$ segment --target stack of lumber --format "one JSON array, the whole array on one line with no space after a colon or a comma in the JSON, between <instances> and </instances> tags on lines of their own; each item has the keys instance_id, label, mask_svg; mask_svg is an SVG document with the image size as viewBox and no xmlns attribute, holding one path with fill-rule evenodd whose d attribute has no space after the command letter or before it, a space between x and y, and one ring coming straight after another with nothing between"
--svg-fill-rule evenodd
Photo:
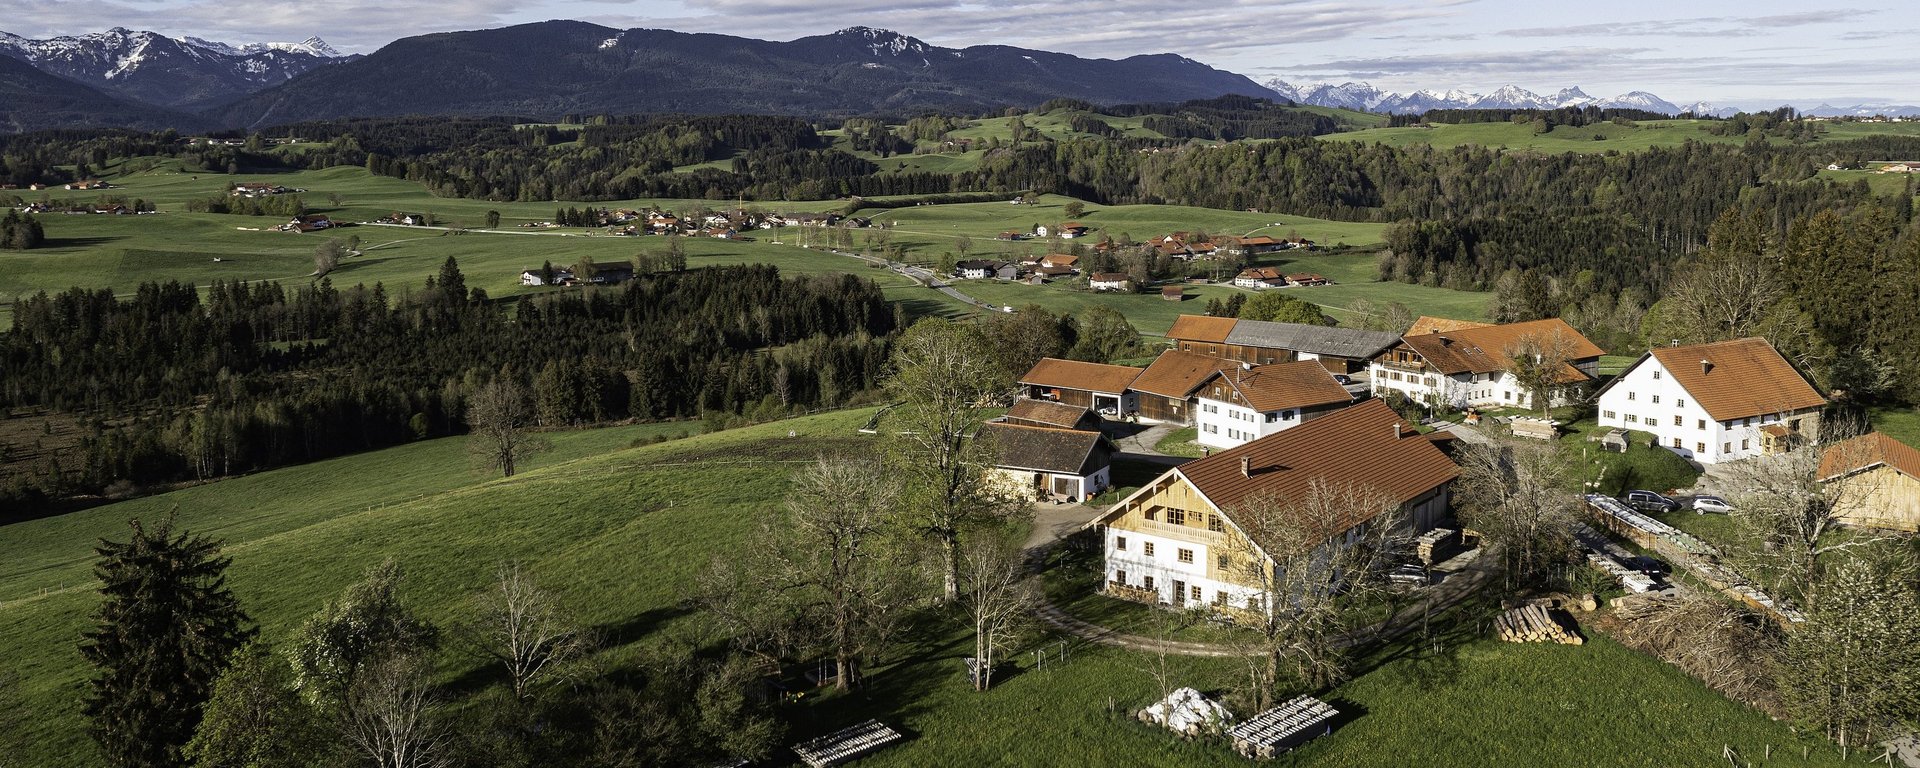
<instances>
[{"instance_id":1,"label":"stack of lumber","mask_svg":"<svg viewBox=\"0 0 1920 768\"><path fill-rule=\"evenodd\" d=\"M792 750L811 768L822 768L847 762L900 740L903 736L876 720L868 720L860 724L792 746Z\"/></svg>"},{"instance_id":2,"label":"stack of lumber","mask_svg":"<svg viewBox=\"0 0 1920 768\"><path fill-rule=\"evenodd\" d=\"M1332 720L1339 712L1326 703L1310 696L1300 696L1281 705L1265 711L1227 731L1236 752L1250 759L1268 759L1297 747L1307 741L1330 732Z\"/></svg>"},{"instance_id":3,"label":"stack of lumber","mask_svg":"<svg viewBox=\"0 0 1920 768\"><path fill-rule=\"evenodd\" d=\"M1581 645L1585 641L1579 636L1569 631L1553 618L1549 610L1542 605L1530 604L1509 610L1496 617L1495 628L1500 639L1509 642L1553 642L1563 644Z\"/></svg>"},{"instance_id":4,"label":"stack of lumber","mask_svg":"<svg viewBox=\"0 0 1920 768\"><path fill-rule=\"evenodd\" d=\"M1590 552L1587 556L1588 563L1593 567L1606 573L1632 593L1644 593L1654 589L1658 583L1656 579L1640 571L1625 566L1606 553Z\"/></svg>"},{"instance_id":5,"label":"stack of lumber","mask_svg":"<svg viewBox=\"0 0 1920 768\"><path fill-rule=\"evenodd\" d=\"M1459 532L1451 529L1437 528L1420 536L1415 542L1416 554L1423 564L1430 567L1449 558L1457 549L1459 544Z\"/></svg>"}]
</instances>

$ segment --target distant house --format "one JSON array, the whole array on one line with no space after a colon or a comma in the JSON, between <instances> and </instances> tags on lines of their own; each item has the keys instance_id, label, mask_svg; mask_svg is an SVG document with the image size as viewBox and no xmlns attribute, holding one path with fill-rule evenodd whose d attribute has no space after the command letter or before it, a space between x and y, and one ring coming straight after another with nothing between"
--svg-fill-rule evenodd
<instances>
[{"instance_id":1,"label":"distant house","mask_svg":"<svg viewBox=\"0 0 1920 768\"><path fill-rule=\"evenodd\" d=\"M1033 236L1037 238L1046 238L1049 234L1049 228L1044 225L1035 225L1033 232Z\"/></svg>"},{"instance_id":2,"label":"distant house","mask_svg":"<svg viewBox=\"0 0 1920 768\"><path fill-rule=\"evenodd\" d=\"M105 189L113 187L110 183L99 180L83 180L65 184L63 189L70 190L88 190Z\"/></svg>"},{"instance_id":3,"label":"distant house","mask_svg":"<svg viewBox=\"0 0 1920 768\"><path fill-rule=\"evenodd\" d=\"M280 228L284 231L299 232L310 232L329 229L334 226L328 216L319 214L309 214L295 217Z\"/></svg>"},{"instance_id":4,"label":"distant house","mask_svg":"<svg viewBox=\"0 0 1920 768\"><path fill-rule=\"evenodd\" d=\"M428 220L424 214L420 214L397 212L392 212L383 220L387 223L408 226L425 226Z\"/></svg>"},{"instance_id":5,"label":"distant house","mask_svg":"<svg viewBox=\"0 0 1920 768\"><path fill-rule=\"evenodd\" d=\"M967 279L986 279L996 277L1001 265L997 262L986 260L969 260L955 263L954 273L956 277Z\"/></svg>"},{"instance_id":6,"label":"distant house","mask_svg":"<svg viewBox=\"0 0 1920 768\"><path fill-rule=\"evenodd\" d=\"M1004 231L995 236L997 240L1006 241L1015 241L1025 239L1021 233L1010 231Z\"/></svg>"},{"instance_id":7,"label":"distant house","mask_svg":"<svg viewBox=\"0 0 1920 768\"><path fill-rule=\"evenodd\" d=\"M1234 277L1233 284L1238 287L1250 289L1285 287L1288 283L1286 276L1277 269L1272 267L1257 267L1243 270Z\"/></svg>"},{"instance_id":8,"label":"distant house","mask_svg":"<svg viewBox=\"0 0 1920 768\"><path fill-rule=\"evenodd\" d=\"M1052 253L1042 257L1039 262L1041 266L1050 267L1063 267L1070 270L1077 269L1080 257L1069 254Z\"/></svg>"},{"instance_id":9,"label":"distant house","mask_svg":"<svg viewBox=\"0 0 1920 768\"><path fill-rule=\"evenodd\" d=\"M295 191L287 187L269 182L238 182L229 191L230 196L253 197L269 196L289 193Z\"/></svg>"},{"instance_id":10,"label":"distant house","mask_svg":"<svg viewBox=\"0 0 1920 768\"><path fill-rule=\"evenodd\" d=\"M1167 334L1177 349L1240 363L1263 365L1300 359L1317 361L1331 372L1346 374L1364 370L1373 358L1400 341L1400 337L1386 332L1305 324L1283 323L1181 314Z\"/></svg>"},{"instance_id":11,"label":"distant house","mask_svg":"<svg viewBox=\"0 0 1920 768\"><path fill-rule=\"evenodd\" d=\"M1078 222L1062 222L1058 228L1058 233L1060 237L1067 239L1072 239L1084 236L1088 233L1089 228Z\"/></svg>"},{"instance_id":12,"label":"distant house","mask_svg":"<svg viewBox=\"0 0 1920 768\"><path fill-rule=\"evenodd\" d=\"M1163 300L1178 302L1184 300L1184 288L1179 285L1170 285L1162 287L1160 294Z\"/></svg>"},{"instance_id":13,"label":"distant house","mask_svg":"<svg viewBox=\"0 0 1920 768\"><path fill-rule=\"evenodd\" d=\"M569 284L575 280L575 275L571 270L557 267L552 270L552 278L550 282L541 269L524 270L520 275L522 286L558 285Z\"/></svg>"},{"instance_id":14,"label":"distant house","mask_svg":"<svg viewBox=\"0 0 1920 768\"><path fill-rule=\"evenodd\" d=\"M1878 431L1824 447L1817 474L1821 482L1826 485L1840 520L1849 525L1920 533L1920 451Z\"/></svg>"},{"instance_id":15,"label":"distant house","mask_svg":"<svg viewBox=\"0 0 1920 768\"><path fill-rule=\"evenodd\" d=\"M1089 279L1089 286L1092 290L1101 291L1125 291L1130 290L1131 283L1126 273L1112 272L1106 273L1094 273Z\"/></svg>"},{"instance_id":16,"label":"distant house","mask_svg":"<svg viewBox=\"0 0 1920 768\"><path fill-rule=\"evenodd\" d=\"M1100 417L1088 408L1051 401L1022 398L1017 400L1002 419L1006 423L1015 425L1048 427L1064 429L1099 430Z\"/></svg>"},{"instance_id":17,"label":"distant house","mask_svg":"<svg viewBox=\"0 0 1920 768\"><path fill-rule=\"evenodd\" d=\"M1322 286L1331 284L1330 280L1318 274L1310 273L1294 273L1286 275L1286 283L1291 286L1300 287Z\"/></svg>"},{"instance_id":18,"label":"distant house","mask_svg":"<svg viewBox=\"0 0 1920 768\"><path fill-rule=\"evenodd\" d=\"M1215 371L1197 391L1195 423L1198 429L1197 442L1213 447L1230 448L1291 428L1351 404L1354 398L1327 370L1314 361L1302 360L1247 368L1233 367Z\"/></svg>"},{"instance_id":19,"label":"distant house","mask_svg":"<svg viewBox=\"0 0 1920 768\"><path fill-rule=\"evenodd\" d=\"M1138 398L1130 389L1132 382L1141 372L1140 368L1049 358L1043 358L1018 380L1024 397L1047 400L1090 409L1104 416L1124 416L1137 410Z\"/></svg>"},{"instance_id":20,"label":"distant house","mask_svg":"<svg viewBox=\"0 0 1920 768\"><path fill-rule=\"evenodd\" d=\"M1276 251L1286 247L1285 243L1269 236L1254 236L1252 237L1238 238L1242 251L1249 255L1256 255Z\"/></svg>"},{"instance_id":21,"label":"distant house","mask_svg":"<svg viewBox=\"0 0 1920 768\"><path fill-rule=\"evenodd\" d=\"M612 262L600 263L592 263L586 271L580 277L590 284L617 284L626 282L633 279L635 274L633 265L626 260Z\"/></svg>"},{"instance_id":22,"label":"distant house","mask_svg":"<svg viewBox=\"0 0 1920 768\"><path fill-rule=\"evenodd\" d=\"M982 426L981 434L992 444L995 457L991 475L1003 488L1018 493L1028 493L1037 499L1054 499L1071 502L1082 501L1104 490L1111 485L1110 465L1114 447L1100 432L1002 423L990 423Z\"/></svg>"},{"instance_id":23,"label":"distant house","mask_svg":"<svg viewBox=\"0 0 1920 768\"><path fill-rule=\"evenodd\" d=\"M1233 515L1250 500L1269 499L1282 503L1303 501L1318 488L1355 488L1378 494L1390 507L1338 520L1335 528L1349 532L1335 539L1333 545L1370 525L1390 525L1416 535L1432 529L1449 514L1450 487L1460 470L1445 454L1381 401L1371 400L1301 426L1171 468L1086 524L1103 539L1106 595L1177 607L1210 607L1224 612L1245 611L1257 617L1271 607L1247 560L1271 568L1271 557L1247 541Z\"/></svg>"},{"instance_id":24,"label":"distant house","mask_svg":"<svg viewBox=\"0 0 1920 768\"><path fill-rule=\"evenodd\" d=\"M1818 434L1820 413L1828 402L1801 373L1762 338L1747 338L1704 344L1658 347L1648 351L1598 392L1599 425L1651 433L1658 444L1683 457L1707 464L1785 452L1813 439Z\"/></svg>"}]
</instances>

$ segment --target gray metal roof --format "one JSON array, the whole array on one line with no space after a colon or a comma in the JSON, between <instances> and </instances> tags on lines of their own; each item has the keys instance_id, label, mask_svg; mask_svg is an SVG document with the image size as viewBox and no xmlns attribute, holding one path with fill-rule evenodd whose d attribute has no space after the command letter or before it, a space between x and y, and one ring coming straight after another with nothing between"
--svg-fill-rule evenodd
<instances>
[{"instance_id":1,"label":"gray metal roof","mask_svg":"<svg viewBox=\"0 0 1920 768\"><path fill-rule=\"evenodd\" d=\"M1282 349L1319 355L1353 359L1369 359L1398 342L1399 336L1388 332L1299 324L1246 320L1237 322L1224 341L1228 344Z\"/></svg>"}]
</instances>

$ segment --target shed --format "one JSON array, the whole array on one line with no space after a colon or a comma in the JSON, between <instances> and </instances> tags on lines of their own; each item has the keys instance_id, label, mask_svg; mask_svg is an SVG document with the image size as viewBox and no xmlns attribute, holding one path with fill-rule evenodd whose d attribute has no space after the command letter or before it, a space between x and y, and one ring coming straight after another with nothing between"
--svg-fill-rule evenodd
<instances>
[{"instance_id":1,"label":"shed","mask_svg":"<svg viewBox=\"0 0 1920 768\"><path fill-rule=\"evenodd\" d=\"M1162 299L1175 302L1182 301L1184 297L1184 288L1178 285L1170 285L1162 288L1160 294Z\"/></svg>"},{"instance_id":2,"label":"shed","mask_svg":"<svg viewBox=\"0 0 1920 768\"><path fill-rule=\"evenodd\" d=\"M1612 429L1599 439L1602 449L1610 452L1625 453L1630 445L1626 429Z\"/></svg>"}]
</instances>

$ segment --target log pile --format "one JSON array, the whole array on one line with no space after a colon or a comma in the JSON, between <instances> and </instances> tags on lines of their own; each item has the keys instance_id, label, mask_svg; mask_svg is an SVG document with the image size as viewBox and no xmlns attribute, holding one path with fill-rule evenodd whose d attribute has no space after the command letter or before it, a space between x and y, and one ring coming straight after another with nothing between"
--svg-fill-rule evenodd
<instances>
[{"instance_id":1,"label":"log pile","mask_svg":"<svg viewBox=\"0 0 1920 768\"><path fill-rule=\"evenodd\" d=\"M1495 622L1496 633L1501 640L1509 642L1551 642L1563 644L1580 645L1585 641L1578 635L1569 631L1555 619L1546 607L1536 604L1530 604L1511 609L1497 616Z\"/></svg>"},{"instance_id":2,"label":"log pile","mask_svg":"<svg viewBox=\"0 0 1920 768\"><path fill-rule=\"evenodd\" d=\"M1416 541L1416 554L1424 565L1430 567L1453 556L1460 549L1460 536L1457 530L1437 528L1421 536Z\"/></svg>"}]
</instances>

